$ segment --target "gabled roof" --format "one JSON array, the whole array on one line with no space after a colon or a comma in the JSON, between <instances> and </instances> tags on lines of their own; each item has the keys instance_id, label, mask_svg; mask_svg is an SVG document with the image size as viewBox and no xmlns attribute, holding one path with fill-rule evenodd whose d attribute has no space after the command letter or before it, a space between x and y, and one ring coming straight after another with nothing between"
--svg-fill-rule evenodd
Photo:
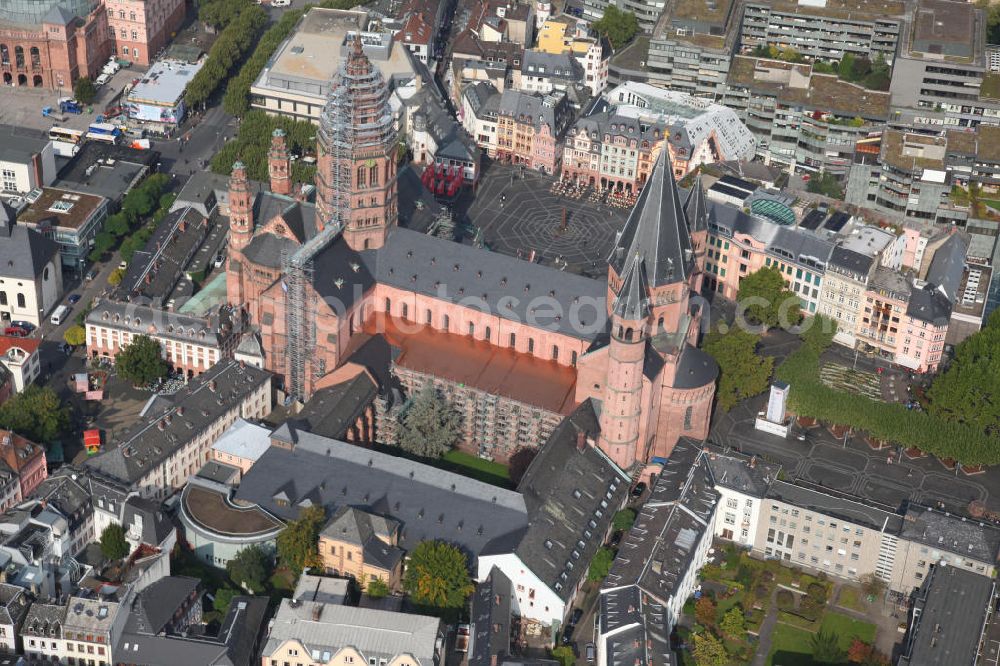
<instances>
[{"instance_id":1,"label":"gabled roof","mask_svg":"<svg viewBox=\"0 0 1000 666\"><path fill-rule=\"evenodd\" d=\"M627 260L638 254L642 259L642 263L648 284L652 289L686 280L693 265L693 256L688 222L676 184L667 150L661 150L649 181L643 189L623 229L618 235L608 261L618 275L624 275Z\"/></svg>"}]
</instances>

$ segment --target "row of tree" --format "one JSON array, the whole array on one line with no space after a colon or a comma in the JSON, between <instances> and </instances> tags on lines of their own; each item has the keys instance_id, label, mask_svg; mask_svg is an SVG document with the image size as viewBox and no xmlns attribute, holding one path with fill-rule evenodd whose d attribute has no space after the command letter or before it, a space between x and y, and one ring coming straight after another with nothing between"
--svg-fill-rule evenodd
<instances>
[{"instance_id":1,"label":"row of tree","mask_svg":"<svg viewBox=\"0 0 1000 666\"><path fill-rule=\"evenodd\" d=\"M151 175L133 189L123 198L120 210L108 217L104 224L102 231L97 234L89 257L91 261L99 261L120 242L122 242L123 258L130 259L132 253L146 242L151 235L156 223L165 216L176 195L165 193L170 184L170 178L165 174L156 173ZM140 225L151 214L157 215L148 229ZM132 247L127 258L123 256L127 244Z\"/></svg>"},{"instance_id":2,"label":"row of tree","mask_svg":"<svg viewBox=\"0 0 1000 666\"><path fill-rule=\"evenodd\" d=\"M214 21L225 23L225 27L212 47L203 66L187 85L184 97L189 108L201 108L244 59L256 42L262 30L267 23L267 14L263 9L244 0L218 0L218 2L200 8L200 16L208 15ZM214 7L222 4L217 13Z\"/></svg>"},{"instance_id":3,"label":"row of tree","mask_svg":"<svg viewBox=\"0 0 1000 666\"><path fill-rule=\"evenodd\" d=\"M211 168L213 172L225 175L230 174L234 163L238 160L246 165L248 178L255 180L265 181L269 178L267 156L273 130L280 128L286 132L286 142L290 150L296 154L312 153L315 148L315 135L316 127L307 121L300 121L281 116L270 116L260 110L255 109L246 112L242 120L236 137L224 144L212 159ZM303 183L312 181L315 175L315 167L299 160L292 163L292 176L294 181Z\"/></svg>"},{"instance_id":4,"label":"row of tree","mask_svg":"<svg viewBox=\"0 0 1000 666\"><path fill-rule=\"evenodd\" d=\"M234 116L242 117L249 109L249 98L251 86L279 46L292 32L296 24L303 14L305 10L288 10L277 23L273 25L261 36L253 53L242 66L238 74L229 81L223 100L223 106L226 112Z\"/></svg>"},{"instance_id":5,"label":"row of tree","mask_svg":"<svg viewBox=\"0 0 1000 666\"><path fill-rule=\"evenodd\" d=\"M962 352L950 368L937 379L931 390L931 403L927 412L910 411L902 404L876 401L857 393L849 393L829 387L819 379L820 356L825 347L820 340L804 345L785 360L776 370L776 377L790 384L789 407L798 415L859 429L878 439L970 465L991 465L1000 463L1000 449L996 445L996 409L990 400L998 394L1000 371L997 366L996 326L1000 325L1000 317L993 315L986 328L959 346ZM971 402L968 410L961 406L962 399ZM940 399L939 405L934 404L935 395ZM982 341L972 339L983 335Z\"/></svg>"},{"instance_id":6,"label":"row of tree","mask_svg":"<svg viewBox=\"0 0 1000 666\"><path fill-rule=\"evenodd\" d=\"M592 26L596 32L607 37L614 49L618 50L630 42L638 32L639 28L636 16L631 12L620 9L612 3L605 8L602 18L594 22Z\"/></svg>"}]
</instances>

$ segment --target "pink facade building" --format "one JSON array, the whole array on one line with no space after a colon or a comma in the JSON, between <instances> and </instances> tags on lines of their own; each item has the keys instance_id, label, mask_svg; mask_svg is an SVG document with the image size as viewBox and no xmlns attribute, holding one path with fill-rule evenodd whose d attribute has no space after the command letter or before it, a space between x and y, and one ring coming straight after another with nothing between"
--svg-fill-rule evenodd
<instances>
[{"instance_id":1,"label":"pink facade building","mask_svg":"<svg viewBox=\"0 0 1000 666\"><path fill-rule=\"evenodd\" d=\"M10 431L0 430L0 458L18 478L20 494L17 501L27 497L48 476L46 455L44 447L30 441L25 438Z\"/></svg>"},{"instance_id":2,"label":"pink facade building","mask_svg":"<svg viewBox=\"0 0 1000 666\"><path fill-rule=\"evenodd\" d=\"M265 368L279 375L288 394L308 399L337 369L362 354L368 341L381 338L402 353L396 357L400 368L447 393L459 385L474 385L523 410L567 415L585 399L604 403L598 438L603 449L623 470L639 466L653 456L668 456L679 437L706 438L718 367L698 347L700 312L690 297L701 288L707 222L701 186L683 200L664 152L609 255L608 280L597 280L401 228L397 224L395 141L384 80L356 43L333 83L318 133L317 205L313 206L281 193L279 161L287 161L287 152L272 145L271 191L254 195L242 164L235 164L230 185L230 251L227 288L229 302L244 309L245 318L260 336ZM556 153L548 147L532 148L524 155L546 161ZM565 397L538 394L540 386L565 386ZM472 406L479 396L466 395L466 403ZM478 368L495 369L484 378ZM553 385L552 376L568 378Z\"/></svg>"},{"instance_id":3,"label":"pink facade building","mask_svg":"<svg viewBox=\"0 0 1000 666\"><path fill-rule=\"evenodd\" d=\"M159 51L167 46L184 20L186 5L184 0L104 0L107 16L108 34L112 52L116 54L118 58L146 66L150 65Z\"/></svg>"},{"instance_id":4,"label":"pink facade building","mask_svg":"<svg viewBox=\"0 0 1000 666\"><path fill-rule=\"evenodd\" d=\"M508 90L502 93L497 112L497 135L495 156L497 160L512 164L520 164L547 174L556 173L563 154L557 145L569 119L569 110L564 97L553 96L547 100L541 95Z\"/></svg>"}]
</instances>

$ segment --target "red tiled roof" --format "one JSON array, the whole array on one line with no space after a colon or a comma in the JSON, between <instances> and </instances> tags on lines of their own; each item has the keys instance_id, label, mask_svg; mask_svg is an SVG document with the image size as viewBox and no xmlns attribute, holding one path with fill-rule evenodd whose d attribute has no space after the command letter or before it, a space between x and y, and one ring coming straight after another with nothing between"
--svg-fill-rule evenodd
<instances>
[{"instance_id":1,"label":"red tiled roof","mask_svg":"<svg viewBox=\"0 0 1000 666\"><path fill-rule=\"evenodd\" d=\"M34 338L29 338L13 336L0 336L0 355L5 354L12 348L20 348L30 355L34 353L38 350L41 340Z\"/></svg>"},{"instance_id":2,"label":"red tiled roof","mask_svg":"<svg viewBox=\"0 0 1000 666\"><path fill-rule=\"evenodd\" d=\"M429 44L432 38L432 29L426 22L421 14L416 12L411 14L402 28L396 35L396 39L408 43L425 44Z\"/></svg>"}]
</instances>

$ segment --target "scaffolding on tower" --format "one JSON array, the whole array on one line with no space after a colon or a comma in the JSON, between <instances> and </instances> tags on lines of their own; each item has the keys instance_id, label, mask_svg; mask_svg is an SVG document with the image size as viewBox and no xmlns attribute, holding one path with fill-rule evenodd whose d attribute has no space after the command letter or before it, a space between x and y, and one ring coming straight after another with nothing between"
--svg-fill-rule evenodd
<instances>
[{"instance_id":1,"label":"scaffolding on tower","mask_svg":"<svg viewBox=\"0 0 1000 666\"><path fill-rule=\"evenodd\" d=\"M396 150L396 131L390 105L388 88L381 73L363 53L363 35L356 33L348 38L348 55L331 84L331 89L321 115L317 138L320 155L330 157L317 162L317 234L294 251L282 257L286 298L285 318L287 338L287 393L299 399L309 399L310 377L317 378L323 374L322 355L316 353L316 306L308 287L326 276L314 275L314 257L340 235L351 223L355 190L351 174L356 165L372 168L364 160L386 156L386 150ZM384 178L379 180L383 188L388 186Z\"/></svg>"}]
</instances>

